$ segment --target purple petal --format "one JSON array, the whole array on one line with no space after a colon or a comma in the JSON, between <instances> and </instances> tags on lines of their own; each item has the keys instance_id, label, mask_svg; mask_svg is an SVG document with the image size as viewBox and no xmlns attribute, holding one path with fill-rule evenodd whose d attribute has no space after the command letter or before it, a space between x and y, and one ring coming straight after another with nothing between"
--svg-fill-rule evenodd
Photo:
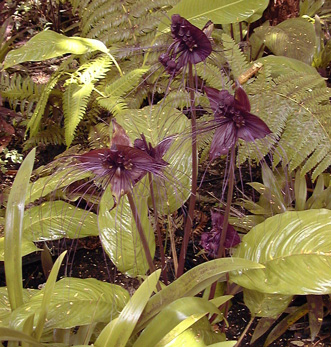
<instances>
[{"instance_id":1,"label":"purple petal","mask_svg":"<svg viewBox=\"0 0 331 347\"><path fill-rule=\"evenodd\" d=\"M165 138L155 147L155 159L161 159L165 154L168 150L172 144L174 140L174 136L170 136Z\"/></svg>"},{"instance_id":2,"label":"purple petal","mask_svg":"<svg viewBox=\"0 0 331 347\"><path fill-rule=\"evenodd\" d=\"M211 146L210 153L210 160L212 161L218 157L228 153L230 149L234 146L237 140L237 128L231 120L227 120L227 122L217 127L213 139Z\"/></svg>"},{"instance_id":3,"label":"purple petal","mask_svg":"<svg viewBox=\"0 0 331 347\"><path fill-rule=\"evenodd\" d=\"M235 106L240 106L238 107L245 111L250 112L251 108L248 96L247 95L243 88L239 85L236 90L235 93L235 98L237 102L236 104L238 104Z\"/></svg>"},{"instance_id":4,"label":"purple petal","mask_svg":"<svg viewBox=\"0 0 331 347\"><path fill-rule=\"evenodd\" d=\"M258 117L252 114L248 113L243 113L245 121L245 125L239 128L238 131L238 137L248 142L251 142L257 139L260 139L271 133L271 131L264 121Z\"/></svg>"},{"instance_id":5,"label":"purple petal","mask_svg":"<svg viewBox=\"0 0 331 347\"><path fill-rule=\"evenodd\" d=\"M210 103L210 105L214 113L224 108L226 109L230 107L234 107L235 103L235 98L226 90L221 90L221 91L211 87L204 87L204 90L206 93Z\"/></svg>"},{"instance_id":6,"label":"purple petal","mask_svg":"<svg viewBox=\"0 0 331 347\"><path fill-rule=\"evenodd\" d=\"M131 140L130 139L127 135L123 127L118 124L115 119L112 119L113 131L111 142L111 146L113 145L117 145L132 146Z\"/></svg>"}]
</instances>

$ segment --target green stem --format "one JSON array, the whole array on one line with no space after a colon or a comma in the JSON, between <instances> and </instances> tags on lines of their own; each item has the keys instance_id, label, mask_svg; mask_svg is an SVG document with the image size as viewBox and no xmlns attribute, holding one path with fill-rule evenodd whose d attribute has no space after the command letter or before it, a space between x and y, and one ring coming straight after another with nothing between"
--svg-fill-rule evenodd
<instances>
[{"instance_id":1,"label":"green stem","mask_svg":"<svg viewBox=\"0 0 331 347\"><path fill-rule=\"evenodd\" d=\"M222 230L218 252L218 258L224 257L225 255L224 243L226 238L227 230L229 223L230 210L232 202L234 185L234 180L235 158L235 146L233 146L231 150L230 159L229 174L228 189L226 206L224 214L224 218L223 223Z\"/></svg>"},{"instance_id":2,"label":"green stem","mask_svg":"<svg viewBox=\"0 0 331 347\"><path fill-rule=\"evenodd\" d=\"M155 198L153 184L152 177L151 173L148 173L149 182L150 186L150 192L153 208L154 218L154 222L157 233L158 245L160 253L161 258L162 274L163 279L166 285L168 284L167 273L166 268L165 255L163 245L163 241L161 232L160 227L158 221L158 213Z\"/></svg>"},{"instance_id":3,"label":"green stem","mask_svg":"<svg viewBox=\"0 0 331 347\"><path fill-rule=\"evenodd\" d=\"M197 173L198 169L197 154L197 139L196 118L195 105L194 98L195 100L194 89L193 68L191 63L189 63L189 67L188 84L190 91L191 122L192 134L192 179L191 192L189 204L189 208L185 226L184 231L184 236L179 259L179 263L178 268L177 277L179 277L183 274L186 255L188 245L193 223L193 218L196 199L197 183Z\"/></svg>"},{"instance_id":4,"label":"green stem","mask_svg":"<svg viewBox=\"0 0 331 347\"><path fill-rule=\"evenodd\" d=\"M140 238L144 249L145 254L149 267L151 273L155 272L155 267L153 261L148 244L146 237L143 231L143 230L136 206L131 192L127 193L127 194L131 210L135 221Z\"/></svg>"},{"instance_id":5,"label":"green stem","mask_svg":"<svg viewBox=\"0 0 331 347\"><path fill-rule=\"evenodd\" d=\"M233 146L231 150L230 158L229 173L228 189L227 196L226 209L225 207L224 217L221 235L217 258L220 258L225 257L225 253L224 244L226 238L227 230L229 222L230 210L232 202L234 185L234 179L235 157L235 146ZM210 293L209 296L209 300L213 299L215 294L217 282L214 282L211 287Z\"/></svg>"}]
</instances>

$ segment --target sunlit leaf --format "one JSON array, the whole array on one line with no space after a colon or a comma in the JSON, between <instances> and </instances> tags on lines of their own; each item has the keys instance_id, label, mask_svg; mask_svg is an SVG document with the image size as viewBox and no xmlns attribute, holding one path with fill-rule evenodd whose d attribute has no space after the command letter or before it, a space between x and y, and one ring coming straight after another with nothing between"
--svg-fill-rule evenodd
<instances>
[{"instance_id":1,"label":"sunlit leaf","mask_svg":"<svg viewBox=\"0 0 331 347\"><path fill-rule=\"evenodd\" d=\"M81 238L89 236L98 236L98 226L97 215L95 214L71 205L63 201L55 201L45 202L40 206L36 206L31 208L25 212L23 233L26 240L33 241L54 240L66 237L67 238Z\"/></svg>"},{"instance_id":2,"label":"sunlit leaf","mask_svg":"<svg viewBox=\"0 0 331 347\"><path fill-rule=\"evenodd\" d=\"M141 319L137 328L138 330L145 326L146 323L166 306L175 300L187 296L194 296L217 280L224 274L230 271L242 269L258 269L262 267L262 265L244 259L232 258L224 258L222 259L216 259L199 265L190 270L156 294L149 301L142 315Z\"/></svg>"},{"instance_id":3,"label":"sunlit leaf","mask_svg":"<svg viewBox=\"0 0 331 347\"><path fill-rule=\"evenodd\" d=\"M202 28L207 21L210 20L216 24L229 24L247 20L252 22L260 18L263 12L268 5L269 1L267 0L211 0L207 1L191 0L182 0L167 13L169 18L170 18L172 14L178 14L194 24ZM165 23L161 22L158 31L169 32L169 28Z\"/></svg>"},{"instance_id":4,"label":"sunlit leaf","mask_svg":"<svg viewBox=\"0 0 331 347\"><path fill-rule=\"evenodd\" d=\"M50 30L46 30L39 33L33 37L23 46L17 49L11 51L6 55L4 69L20 63L30 61L42 61L69 53L74 54L84 54L88 52L92 52L97 50L106 53L108 52L107 47L99 40L78 37L68 37Z\"/></svg>"},{"instance_id":5,"label":"sunlit leaf","mask_svg":"<svg viewBox=\"0 0 331 347\"><path fill-rule=\"evenodd\" d=\"M129 339L146 304L155 288L160 276L161 270L157 270L149 276L137 290L122 311L119 316L115 321L109 323L100 334L98 338L95 342L95 347L124 347Z\"/></svg>"},{"instance_id":6,"label":"sunlit leaf","mask_svg":"<svg viewBox=\"0 0 331 347\"><path fill-rule=\"evenodd\" d=\"M123 196L117 206L113 209L114 201L109 187L104 193L101 200L98 216L98 220L100 232L100 238L104 249L119 271L126 273L131 276L135 276L139 274L144 275L149 267L148 266L144 251L129 204L127 196ZM136 200L136 204L141 222L149 247L152 257L154 256L155 248L155 239L153 230L148 218L148 211L146 198L133 194Z\"/></svg>"},{"instance_id":7,"label":"sunlit leaf","mask_svg":"<svg viewBox=\"0 0 331 347\"><path fill-rule=\"evenodd\" d=\"M9 195L6 212L5 223L4 256L6 281L11 308L15 309L20 306L23 302L22 273L22 244L23 224L25 201L27 193L30 176L32 171L35 157L35 149L33 149L24 160L19 169L16 176Z\"/></svg>"},{"instance_id":8,"label":"sunlit leaf","mask_svg":"<svg viewBox=\"0 0 331 347\"><path fill-rule=\"evenodd\" d=\"M21 244L21 254L22 258L24 256L40 250L39 248L35 246L35 244L31 241L24 239L22 239ZM0 261L4 261L4 237L1 237L0 240Z\"/></svg>"},{"instance_id":9,"label":"sunlit leaf","mask_svg":"<svg viewBox=\"0 0 331 347\"><path fill-rule=\"evenodd\" d=\"M297 59L308 64L312 63L313 58L315 51L315 32L313 24L307 20L302 18L291 18L282 22L276 26L268 27L258 27L255 32L264 42L265 44L275 55L284 56Z\"/></svg>"},{"instance_id":10,"label":"sunlit leaf","mask_svg":"<svg viewBox=\"0 0 331 347\"><path fill-rule=\"evenodd\" d=\"M245 288L255 290L260 292L286 295L305 294L326 294L331 293L331 255L330 251L331 247L330 229L331 221L331 211L324 209L319 210L291 211L271 217L251 230L248 234L244 236L241 243L235 253L236 257L247 259L263 264L265 269L232 273L230 275L231 280Z\"/></svg>"},{"instance_id":11,"label":"sunlit leaf","mask_svg":"<svg viewBox=\"0 0 331 347\"><path fill-rule=\"evenodd\" d=\"M163 309L147 326L136 341L133 347L153 346L161 342L164 337L179 324L191 316L197 314L201 314L205 315L207 313L219 314L220 313L216 306L207 300L202 298L194 297L185 297L174 301ZM231 298L231 296L226 296L223 303ZM177 335L183 331L176 331ZM194 323L194 318L190 325ZM188 325L184 330L188 328ZM173 336L174 339L177 336Z\"/></svg>"},{"instance_id":12,"label":"sunlit leaf","mask_svg":"<svg viewBox=\"0 0 331 347\"><path fill-rule=\"evenodd\" d=\"M49 305L47 317L44 328L44 335L56 329L65 329L77 326L100 322L107 323L118 315L125 305L129 298L128 292L118 285L106 283L92 278L82 279L69 277L56 282L53 293ZM31 313L35 313L35 323L39 318L44 289L32 297L29 301L13 312L11 318L11 325L17 329L21 329L27 315Z\"/></svg>"},{"instance_id":13,"label":"sunlit leaf","mask_svg":"<svg viewBox=\"0 0 331 347\"><path fill-rule=\"evenodd\" d=\"M25 342L32 346L42 347L45 346L37 341L37 340L30 336L24 333L10 328L4 327L0 327L0 334L1 340L14 341L18 341Z\"/></svg>"},{"instance_id":14,"label":"sunlit leaf","mask_svg":"<svg viewBox=\"0 0 331 347\"><path fill-rule=\"evenodd\" d=\"M249 309L252 316L263 317L272 317L272 318L276 317L284 311L288 306L291 301L293 296L289 296L276 294L265 294L254 290L244 289L244 300L245 304Z\"/></svg>"}]
</instances>

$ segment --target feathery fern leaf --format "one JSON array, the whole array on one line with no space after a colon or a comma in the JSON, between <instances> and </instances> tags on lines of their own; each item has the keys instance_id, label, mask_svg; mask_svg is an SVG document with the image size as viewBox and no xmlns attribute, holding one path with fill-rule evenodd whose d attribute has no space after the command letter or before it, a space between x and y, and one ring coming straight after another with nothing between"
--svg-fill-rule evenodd
<instances>
[{"instance_id":1,"label":"feathery fern leaf","mask_svg":"<svg viewBox=\"0 0 331 347\"><path fill-rule=\"evenodd\" d=\"M65 116L65 141L68 148L73 140L75 131L79 123L83 117L91 94L94 87L94 83L89 83L81 85L74 83L69 83L63 95L63 108Z\"/></svg>"},{"instance_id":2,"label":"feathery fern leaf","mask_svg":"<svg viewBox=\"0 0 331 347\"><path fill-rule=\"evenodd\" d=\"M63 145L64 143L64 138L63 129L58 125L51 125L46 129L42 131L39 131L35 136L31 137L26 141L25 141L23 149L25 151L33 147L41 145L45 146L48 145Z\"/></svg>"}]
</instances>

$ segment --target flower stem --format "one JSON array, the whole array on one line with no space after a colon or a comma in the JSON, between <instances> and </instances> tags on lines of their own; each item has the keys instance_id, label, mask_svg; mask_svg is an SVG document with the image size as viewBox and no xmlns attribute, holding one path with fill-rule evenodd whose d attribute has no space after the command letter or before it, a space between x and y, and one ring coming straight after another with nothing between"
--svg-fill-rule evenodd
<instances>
[{"instance_id":1,"label":"flower stem","mask_svg":"<svg viewBox=\"0 0 331 347\"><path fill-rule=\"evenodd\" d=\"M235 158L235 146L233 146L231 150L230 158L229 173L228 189L226 206L224 214L224 219L223 223L222 230L219 247L218 252L218 258L224 257L225 255L224 243L226 238L228 225L229 223L230 210L232 202L234 185L234 180Z\"/></svg>"},{"instance_id":2,"label":"flower stem","mask_svg":"<svg viewBox=\"0 0 331 347\"><path fill-rule=\"evenodd\" d=\"M189 208L184 230L184 236L179 259L179 263L178 268L177 277L179 277L183 274L186 255L188 245L193 223L193 218L196 199L197 183L197 173L198 169L197 154L197 148L196 115L194 101L195 101L193 71L192 63L189 63L188 81L188 85L190 90L190 96L191 118L192 140L192 179L191 192L189 204Z\"/></svg>"},{"instance_id":3,"label":"flower stem","mask_svg":"<svg viewBox=\"0 0 331 347\"><path fill-rule=\"evenodd\" d=\"M235 158L235 146L233 146L231 150L230 158L229 171L228 190L227 195L227 199L222 229L219 247L218 251L217 258L220 258L225 257L225 253L224 244L226 237L229 220L230 210L232 202L234 185L234 180ZM217 282L214 282L211 286L209 297L209 300L213 299L215 294Z\"/></svg>"},{"instance_id":4,"label":"flower stem","mask_svg":"<svg viewBox=\"0 0 331 347\"><path fill-rule=\"evenodd\" d=\"M148 173L149 182L150 188L150 192L153 208L154 218L154 222L157 233L158 245L161 258L162 274L163 279L165 284L167 285L168 283L166 267L165 256L163 245L163 240L160 228L158 221L158 213L155 198L153 184L152 177L151 173Z\"/></svg>"},{"instance_id":5,"label":"flower stem","mask_svg":"<svg viewBox=\"0 0 331 347\"><path fill-rule=\"evenodd\" d=\"M132 213L135 221L140 238L144 249L145 254L149 267L151 273L155 272L155 267L153 261L148 244L146 237L143 231L143 230L136 206L131 192L130 191L127 195Z\"/></svg>"}]
</instances>

